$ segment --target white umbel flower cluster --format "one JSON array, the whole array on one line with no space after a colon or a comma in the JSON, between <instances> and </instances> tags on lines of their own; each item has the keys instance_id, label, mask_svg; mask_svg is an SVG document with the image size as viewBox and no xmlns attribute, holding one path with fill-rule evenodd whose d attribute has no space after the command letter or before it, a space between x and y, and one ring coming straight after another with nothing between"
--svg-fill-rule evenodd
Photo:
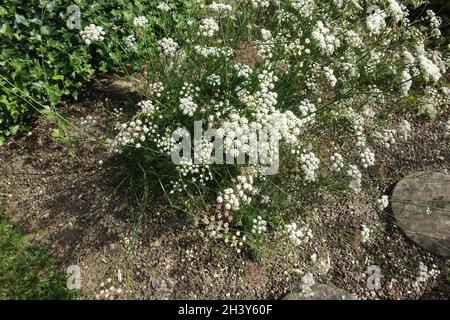
<instances>
[{"instance_id":1,"label":"white umbel flower cluster","mask_svg":"<svg viewBox=\"0 0 450 320\"><path fill-rule=\"evenodd\" d=\"M353 109L349 108L345 111L346 115L346 116L351 123L353 131L357 141L357 146L364 147L365 147L366 143L366 137L364 133L364 127L365 119L360 115L356 113Z\"/></svg>"},{"instance_id":2,"label":"white umbel flower cluster","mask_svg":"<svg viewBox=\"0 0 450 320\"><path fill-rule=\"evenodd\" d=\"M441 27L442 19L438 16L431 10L427 10L426 15L427 13L427 19L429 20L431 28L432 28L432 36L437 38L441 36L441 32L439 29L440 25Z\"/></svg>"},{"instance_id":3,"label":"white umbel flower cluster","mask_svg":"<svg viewBox=\"0 0 450 320\"><path fill-rule=\"evenodd\" d=\"M198 162L203 164L206 165L210 164L211 160L211 154L214 148L213 143L210 142L203 138L203 139L196 140L194 144L194 159Z\"/></svg>"},{"instance_id":4,"label":"white umbel flower cluster","mask_svg":"<svg viewBox=\"0 0 450 320\"><path fill-rule=\"evenodd\" d=\"M404 5L399 3L395 0L388 0L388 6L387 11L389 15L393 17L394 21L398 23L398 22L402 21L407 17L408 13Z\"/></svg>"},{"instance_id":5,"label":"white umbel flower cluster","mask_svg":"<svg viewBox=\"0 0 450 320\"><path fill-rule=\"evenodd\" d=\"M236 70L237 74L237 76L242 78L247 79L249 78L253 71L251 67L244 63L242 63L238 62L233 65L233 69Z\"/></svg>"},{"instance_id":6,"label":"white umbel flower cluster","mask_svg":"<svg viewBox=\"0 0 450 320\"><path fill-rule=\"evenodd\" d=\"M85 43L88 45L95 42L100 42L104 40L104 38L105 32L101 26L97 26L94 24L89 24L91 25L85 27L84 29L80 31L80 34Z\"/></svg>"},{"instance_id":7,"label":"white umbel flower cluster","mask_svg":"<svg viewBox=\"0 0 450 320\"><path fill-rule=\"evenodd\" d=\"M219 75L215 74L210 74L212 75L207 76L206 80L208 84L214 87L217 87L221 85L221 79Z\"/></svg>"},{"instance_id":8,"label":"white umbel flower cluster","mask_svg":"<svg viewBox=\"0 0 450 320\"><path fill-rule=\"evenodd\" d=\"M212 47L197 45L194 46L194 51L201 56L205 58L216 57L216 58L223 57L228 57L232 56L234 52L232 48L226 47Z\"/></svg>"},{"instance_id":9,"label":"white umbel flower cluster","mask_svg":"<svg viewBox=\"0 0 450 320\"><path fill-rule=\"evenodd\" d=\"M374 138L380 141L386 149L389 149L391 145L393 145L396 141L395 137L396 133L396 130L392 129L385 129L381 132L376 132L373 134Z\"/></svg>"},{"instance_id":10,"label":"white umbel flower cluster","mask_svg":"<svg viewBox=\"0 0 450 320\"><path fill-rule=\"evenodd\" d=\"M84 126L88 128L90 128L94 127L97 123L97 121L90 115L86 116L88 117L83 117L80 122L80 125Z\"/></svg>"},{"instance_id":11,"label":"white umbel flower cluster","mask_svg":"<svg viewBox=\"0 0 450 320\"><path fill-rule=\"evenodd\" d=\"M202 19L200 24L199 31L199 35L201 35L204 37L213 37L216 32L219 31L219 26L217 22L212 18L204 18L206 19Z\"/></svg>"},{"instance_id":12,"label":"white umbel flower cluster","mask_svg":"<svg viewBox=\"0 0 450 320\"><path fill-rule=\"evenodd\" d=\"M377 206L379 211L383 211L384 209L388 207L389 203L389 199L387 195L383 195L381 198L376 200Z\"/></svg>"},{"instance_id":13,"label":"white umbel flower cluster","mask_svg":"<svg viewBox=\"0 0 450 320\"><path fill-rule=\"evenodd\" d=\"M442 75L438 66L437 66L428 58L424 55L420 55L418 59L419 59L419 63L424 79L428 82L436 82L440 79Z\"/></svg>"},{"instance_id":14,"label":"white umbel flower cluster","mask_svg":"<svg viewBox=\"0 0 450 320\"><path fill-rule=\"evenodd\" d=\"M219 195L216 200L218 204L224 204L225 209L228 210L238 211L242 204L249 204L252 199L250 195L255 193L257 191L253 186L254 181L252 176L237 176L237 183L235 188L228 188L223 191L219 193Z\"/></svg>"},{"instance_id":15,"label":"white umbel flower cluster","mask_svg":"<svg viewBox=\"0 0 450 320\"><path fill-rule=\"evenodd\" d=\"M363 243L369 242L370 240L371 231L366 225L362 224L360 234L362 244Z\"/></svg>"},{"instance_id":16,"label":"white umbel flower cluster","mask_svg":"<svg viewBox=\"0 0 450 320\"><path fill-rule=\"evenodd\" d=\"M220 193L216 200L218 204L224 203L225 209L229 210L238 211L240 208L240 203L239 198L234 192L233 188L228 188L223 191L223 193Z\"/></svg>"},{"instance_id":17,"label":"white umbel flower cluster","mask_svg":"<svg viewBox=\"0 0 450 320\"><path fill-rule=\"evenodd\" d=\"M170 5L166 4L168 3L162 2L157 5L157 9L163 12L169 12L171 9Z\"/></svg>"},{"instance_id":18,"label":"white umbel flower cluster","mask_svg":"<svg viewBox=\"0 0 450 320\"><path fill-rule=\"evenodd\" d=\"M298 108L302 116L301 122L305 124L310 122L310 124L314 122L317 109L315 105L311 102L309 100L305 99L300 102Z\"/></svg>"},{"instance_id":19,"label":"white umbel flower cluster","mask_svg":"<svg viewBox=\"0 0 450 320\"><path fill-rule=\"evenodd\" d=\"M136 39L134 35L131 35L124 37L124 41L125 45L128 49L133 51L137 50L137 44Z\"/></svg>"},{"instance_id":20,"label":"white umbel flower cluster","mask_svg":"<svg viewBox=\"0 0 450 320\"><path fill-rule=\"evenodd\" d=\"M340 46L340 41L332 32L328 27L326 27L322 21L318 21L312 33L312 37L317 43L317 44L326 55L332 55L336 49Z\"/></svg>"},{"instance_id":21,"label":"white umbel flower cluster","mask_svg":"<svg viewBox=\"0 0 450 320\"><path fill-rule=\"evenodd\" d=\"M402 53L402 57L403 57L405 62L410 65L414 63L415 62L415 58L409 51L405 49Z\"/></svg>"},{"instance_id":22,"label":"white umbel flower cluster","mask_svg":"<svg viewBox=\"0 0 450 320\"><path fill-rule=\"evenodd\" d=\"M241 237L241 233L240 231L236 231L235 235L231 236L230 240L229 238L227 238L225 239L225 243L229 243L231 247L235 248L236 252L239 253L241 252L241 248L244 244L247 239L245 235L242 235Z\"/></svg>"},{"instance_id":23,"label":"white umbel flower cluster","mask_svg":"<svg viewBox=\"0 0 450 320\"><path fill-rule=\"evenodd\" d=\"M208 166L204 164L203 159L198 158L202 164L197 164L192 161L192 159L182 159L179 164L176 168L179 173L184 177L189 177L193 183L199 182L200 184L204 185L206 181L210 181L211 177L208 170Z\"/></svg>"},{"instance_id":24,"label":"white umbel flower cluster","mask_svg":"<svg viewBox=\"0 0 450 320\"><path fill-rule=\"evenodd\" d=\"M180 98L180 109L181 109L183 114L188 116L192 117L195 111L197 110L198 106L193 100L193 97L191 96L186 96L188 97L184 97Z\"/></svg>"},{"instance_id":25,"label":"white umbel flower cluster","mask_svg":"<svg viewBox=\"0 0 450 320\"><path fill-rule=\"evenodd\" d=\"M335 75L334 74L334 70L329 67L325 66L323 69L324 74L329 83L330 83L331 87L335 87L338 81Z\"/></svg>"},{"instance_id":26,"label":"white umbel flower cluster","mask_svg":"<svg viewBox=\"0 0 450 320\"><path fill-rule=\"evenodd\" d=\"M270 0L250 0L253 7L258 8L265 8L269 7L270 4Z\"/></svg>"},{"instance_id":27,"label":"white umbel flower cluster","mask_svg":"<svg viewBox=\"0 0 450 320\"><path fill-rule=\"evenodd\" d=\"M162 38L162 39L158 41L159 50L167 57L170 57L168 58L175 56L175 54L179 47L178 43L173 39L171 38Z\"/></svg>"},{"instance_id":28,"label":"white umbel flower cluster","mask_svg":"<svg viewBox=\"0 0 450 320\"><path fill-rule=\"evenodd\" d=\"M159 110L159 108L152 103L153 102L149 100L145 100L138 103L138 105L141 109L143 113L149 116L153 115L153 114Z\"/></svg>"},{"instance_id":29,"label":"white umbel flower cluster","mask_svg":"<svg viewBox=\"0 0 450 320\"><path fill-rule=\"evenodd\" d=\"M232 11L233 9L232 5L226 4L214 2L209 5L208 6L209 10L210 10L213 12L222 14L226 14Z\"/></svg>"},{"instance_id":30,"label":"white umbel flower cluster","mask_svg":"<svg viewBox=\"0 0 450 320\"><path fill-rule=\"evenodd\" d=\"M332 171L336 172L340 172L341 170L344 166L344 162L343 157L342 155L338 153L334 153L330 158L332 162Z\"/></svg>"},{"instance_id":31,"label":"white umbel flower cluster","mask_svg":"<svg viewBox=\"0 0 450 320\"><path fill-rule=\"evenodd\" d=\"M273 52L273 50L275 46L275 41L272 36L272 34L269 30L262 28L260 32L261 32L261 35L262 41L259 42L259 46L258 55L264 59L268 59L272 58Z\"/></svg>"},{"instance_id":32,"label":"white umbel flower cluster","mask_svg":"<svg viewBox=\"0 0 450 320\"><path fill-rule=\"evenodd\" d=\"M401 84L400 85L402 96L407 96L412 85L412 77L408 69L406 69L402 71L400 79Z\"/></svg>"},{"instance_id":33,"label":"white umbel flower cluster","mask_svg":"<svg viewBox=\"0 0 450 320\"><path fill-rule=\"evenodd\" d=\"M303 172L303 178L305 182L315 182L316 180L316 173L319 167L320 161L318 157L312 152L308 152L310 153L304 153L299 155L298 160L300 164L300 166Z\"/></svg>"},{"instance_id":34,"label":"white umbel flower cluster","mask_svg":"<svg viewBox=\"0 0 450 320\"><path fill-rule=\"evenodd\" d=\"M345 41L352 47L360 47L364 46L364 45L363 41L358 33L353 30L348 30L346 33Z\"/></svg>"},{"instance_id":35,"label":"white umbel flower cluster","mask_svg":"<svg viewBox=\"0 0 450 320\"><path fill-rule=\"evenodd\" d=\"M186 115L192 117L197 110L198 106L194 99L197 95L200 88L196 87L189 83L184 83L182 88L180 92L179 108L185 116Z\"/></svg>"},{"instance_id":36,"label":"white umbel flower cluster","mask_svg":"<svg viewBox=\"0 0 450 320\"><path fill-rule=\"evenodd\" d=\"M431 278L436 278L440 273L440 272L436 266L434 264L430 270L428 268L423 262L419 262L418 275L417 280L415 280L419 283L423 283L427 281Z\"/></svg>"},{"instance_id":37,"label":"white umbel flower cluster","mask_svg":"<svg viewBox=\"0 0 450 320\"><path fill-rule=\"evenodd\" d=\"M306 18L311 15L312 15L315 9L316 9L315 0L290 0L290 3L293 8L299 12L300 16Z\"/></svg>"},{"instance_id":38,"label":"white umbel flower cluster","mask_svg":"<svg viewBox=\"0 0 450 320\"><path fill-rule=\"evenodd\" d=\"M292 223L285 225L285 232L288 237L288 238L295 246L299 246L308 242L313 236L312 231L307 225L303 225L299 228L296 223L292 221Z\"/></svg>"},{"instance_id":39,"label":"white umbel flower cluster","mask_svg":"<svg viewBox=\"0 0 450 320\"><path fill-rule=\"evenodd\" d=\"M267 221L265 220L260 216L256 217L258 218L252 220L253 223L251 231L254 234L259 234L259 235L267 231Z\"/></svg>"},{"instance_id":40,"label":"white umbel flower cluster","mask_svg":"<svg viewBox=\"0 0 450 320\"><path fill-rule=\"evenodd\" d=\"M268 41L272 39L272 35L270 31L270 30L265 29L261 29L261 34L262 38L264 41Z\"/></svg>"},{"instance_id":41,"label":"white umbel flower cluster","mask_svg":"<svg viewBox=\"0 0 450 320\"><path fill-rule=\"evenodd\" d=\"M160 82L149 83L149 90L152 95L158 97L156 98L160 98L162 95L162 93L164 90L165 89L163 84L164 83Z\"/></svg>"},{"instance_id":42,"label":"white umbel flower cluster","mask_svg":"<svg viewBox=\"0 0 450 320\"><path fill-rule=\"evenodd\" d=\"M148 19L144 16L138 16L133 19L133 25L136 27L140 28L145 27L148 23Z\"/></svg>"},{"instance_id":43,"label":"white umbel flower cluster","mask_svg":"<svg viewBox=\"0 0 450 320\"><path fill-rule=\"evenodd\" d=\"M144 121L138 119L138 120L127 122L129 123L124 123L118 126L119 132L115 138L107 141L111 149L116 152L120 152L121 148L125 146L133 146L136 148L140 148L142 147L141 143L145 142L148 136L156 133L157 125L152 124L148 121L144 122Z\"/></svg>"},{"instance_id":44,"label":"white umbel flower cluster","mask_svg":"<svg viewBox=\"0 0 450 320\"><path fill-rule=\"evenodd\" d=\"M373 166L375 163L375 154L368 148L366 148L360 155L362 165L364 168L368 168L369 166Z\"/></svg>"}]
</instances>

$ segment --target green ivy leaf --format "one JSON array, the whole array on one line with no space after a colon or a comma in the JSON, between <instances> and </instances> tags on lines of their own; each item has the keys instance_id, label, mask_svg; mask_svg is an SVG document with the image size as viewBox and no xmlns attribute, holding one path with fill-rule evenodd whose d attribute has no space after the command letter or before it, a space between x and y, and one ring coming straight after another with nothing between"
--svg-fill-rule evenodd
<instances>
[{"instance_id":1,"label":"green ivy leaf","mask_svg":"<svg viewBox=\"0 0 450 320\"><path fill-rule=\"evenodd\" d=\"M6 21L5 24L4 22L0 28L0 34L2 34L6 36L11 37L13 34L12 30L8 23Z\"/></svg>"},{"instance_id":2,"label":"green ivy leaf","mask_svg":"<svg viewBox=\"0 0 450 320\"><path fill-rule=\"evenodd\" d=\"M23 16L16 13L15 16L15 20L16 24L20 24L24 25L28 27L29 25L29 23L27 19Z\"/></svg>"}]
</instances>

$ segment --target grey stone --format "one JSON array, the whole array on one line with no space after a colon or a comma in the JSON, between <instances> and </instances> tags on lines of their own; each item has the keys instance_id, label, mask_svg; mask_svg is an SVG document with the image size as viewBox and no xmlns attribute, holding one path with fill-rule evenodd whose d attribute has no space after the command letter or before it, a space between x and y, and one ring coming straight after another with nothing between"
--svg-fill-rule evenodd
<instances>
[{"instance_id":1,"label":"grey stone","mask_svg":"<svg viewBox=\"0 0 450 320\"><path fill-rule=\"evenodd\" d=\"M122 78L124 79L117 79L103 78L105 79L100 79L96 84L96 88L101 91L104 92L112 94L125 94L136 91L136 83L134 83L128 79Z\"/></svg>"},{"instance_id":2,"label":"grey stone","mask_svg":"<svg viewBox=\"0 0 450 320\"><path fill-rule=\"evenodd\" d=\"M323 284L319 284L312 287L312 291L306 294L300 293L290 293L285 296L282 300L357 300L356 296L342 289L338 288L333 285Z\"/></svg>"},{"instance_id":3,"label":"grey stone","mask_svg":"<svg viewBox=\"0 0 450 320\"><path fill-rule=\"evenodd\" d=\"M392 196L392 209L395 217L400 227L407 237L411 239L417 245L439 256L450 257L450 176L437 172L418 172L410 175L398 182L394 189Z\"/></svg>"},{"instance_id":4,"label":"grey stone","mask_svg":"<svg viewBox=\"0 0 450 320\"><path fill-rule=\"evenodd\" d=\"M170 298L173 293L176 282L172 279L163 280L165 279L150 278L149 284L147 292L147 299L163 300L167 300L170 299Z\"/></svg>"}]
</instances>

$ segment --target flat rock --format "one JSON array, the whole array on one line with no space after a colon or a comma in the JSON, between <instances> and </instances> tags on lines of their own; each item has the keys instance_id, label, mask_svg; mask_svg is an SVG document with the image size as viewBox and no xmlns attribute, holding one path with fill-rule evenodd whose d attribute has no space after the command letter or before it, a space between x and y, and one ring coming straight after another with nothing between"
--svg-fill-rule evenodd
<instances>
[{"instance_id":1,"label":"flat rock","mask_svg":"<svg viewBox=\"0 0 450 320\"><path fill-rule=\"evenodd\" d=\"M400 227L407 237L411 239L414 243L434 254L445 257L450 257L450 176L437 172L419 172L410 175L398 182L394 189L392 196L392 209Z\"/></svg>"},{"instance_id":2,"label":"flat rock","mask_svg":"<svg viewBox=\"0 0 450 320\"><path fill-rule=\"evenodd\" d=\"M100 93L109 94L107 95L118 97L130 96L134 100L140 98L138 88L142 86L142 80L135 78L130 77L116 78L104 77L94 82L94 89Z\"/></svg>"},{"instance_id":3,"label":"flat rock","mask_svg":"<svg viewBox=\"0 0 450 320\"><path fill-rule=\"evenodd\" d=\"M312 291L308 294L296 293L290 293L285 296L282 300L357 300L356 296L348 292L333 285L325 284L319 284L312 287Z\"/></svg>"}]
</instances>

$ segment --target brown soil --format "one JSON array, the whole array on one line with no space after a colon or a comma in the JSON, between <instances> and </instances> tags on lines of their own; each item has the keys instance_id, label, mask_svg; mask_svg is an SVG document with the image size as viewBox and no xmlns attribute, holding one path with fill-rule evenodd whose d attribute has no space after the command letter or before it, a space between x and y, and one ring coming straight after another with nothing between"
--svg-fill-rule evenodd
<instances>
[{"instance_id":1,"label":"brown soil","mask_svg":"<svg viewBox=\"0 0 450 320\"><path fill-rule=\"evenodd\" d=\"M204 241L195 229L188 228L183 214L170 210L162 202L143 212L132 206L126 180L121 177L119 163L97 142L86 140L67 141L53 138L50 131L56 127L41 117L35 117L31 135L19 134L0 148L0 206L8 209L14 224L20 227L27 239L49 249L60 261L63 268L74 264L82 267L82 297L102 299L118 298L155 299L244 299L258 299L279 298L297 287L302 274L309 270L309 255L328 251L330 255L330 270L324 275L317 274L316 280L325 283L332 283L364 299L413 299L422 297L427 290L424 298L450 298L449 291L443 276L413 289L412 285L417 275L418 263L442 265L444 261L427 253L407 240L401 232L377 213L372 200L384 192L388 193L399 179L412 172L434 169L446 173L450 172L450 139L445 133L443 120L429 121L417 115L409 119L415 128L407 143L398 143L379 160L382 175L369 183L371 190L363 194L361 200L342 203L331 195L323 196L327 203L313 219L315 239L288 262L282 254L268 255L257 258L239 256L222 244ZM137 101L133 94L101 89L93 94L96 99L73 104L60 110L74 125L79 125L82 118L90 115L98 122L89 133L99 142L106 137L107 120L111 109ZM382 268L382 288L377 293L366 288L366 269L372 263ZM360 244L359 229L360 224L385 226L369 244ZM448 113L437 119L449 119ZM193 249L192 255L185 252Z\"/></svg>"}]
</instances>

